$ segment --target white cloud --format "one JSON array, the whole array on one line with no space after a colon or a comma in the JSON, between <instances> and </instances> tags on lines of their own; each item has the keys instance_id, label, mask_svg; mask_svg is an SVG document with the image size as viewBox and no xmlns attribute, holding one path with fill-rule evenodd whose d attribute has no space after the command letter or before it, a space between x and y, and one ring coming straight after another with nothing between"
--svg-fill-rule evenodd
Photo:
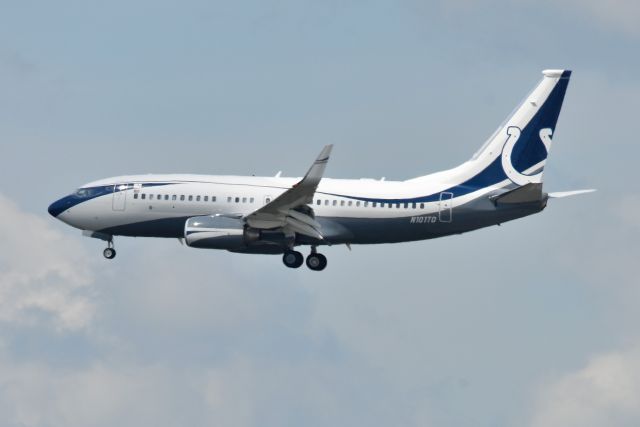
<instances>
[{"instance_id":1,"label":"white cloud","mask_svg":"<svg viewBox=\"0 0 640 427\"><path fill-rule=\"evenodd\" d=\"M75 427L125 425L192 425L191 402L196 398L196 408L199 404L196 393L201 385L189 377L184 378L165 367L153 365L147 366L136 366L96 362L88 366L69 369L62 369L39 363L26 363L5 358L0 356L0 418L3 426L39 427L54 426Z\"/></svg>"},{"instance_id":2,"label":"white cloud","mask_svg":"<svg viewBox=\"0 0 640 427\"><path fill-rule=\"evenodd\" d=\"M535 414L531 423L532 427L542 426L546 427L561 426L565 427L578 426L582 427L610 425L623 426L640 425L640 347L628 351L614 352L593 358L583 369L565 376L545 386L540 392Z\"/></svg>"},{"instance_id":3,"label":"white cloud","mask_svg":"<svg viewBox=\"0 0 640 427\"><path fill-rule=\"evenodd\" d=\"M393 407L383 405L369 406L371 396L377 396L376 391L366 387L368 376L361 377L362 384L352 385L345 378L345 366L336 365L332 361L302 360L296 362L264 360L257 355L237 355L230 359L213 363L209 367L169 366L163 363L139 364L119 359L98 360L87 365L61 368L44 363L25 362L8 357L0 350L0 419L3 426L37 427L137 426L141 425L170 426L177 425L235 427L295 425L321 426L328 425L357 425L359 421L367 425L389 425L395 417ZM426 425L421 422L409 425Z\"/></svg>"},{"instance_id":4,"label":"white cloud","mask_svg":"<svg viewBox=\"0 0 640 427\"><path fill-rule=\"evenodd\" d=\"M87 326L93 314L93 307L88 294L92 276L88 268L89 260L80 245L74 240L66 238L52 228L53 223L21 210L17 205L0 194L0 240L2 244L0 248L0 321L31 324L50 321L56 330L76 330Z\"/></svg>"}]
</instances>

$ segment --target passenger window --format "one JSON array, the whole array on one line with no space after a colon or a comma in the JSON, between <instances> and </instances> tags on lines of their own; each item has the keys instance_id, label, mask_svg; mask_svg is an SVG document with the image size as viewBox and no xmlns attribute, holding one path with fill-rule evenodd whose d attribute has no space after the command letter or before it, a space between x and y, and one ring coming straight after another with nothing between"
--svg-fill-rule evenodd
<instances>
[{"instance_id":1,"label":"passenger window","mask_svg":"<svg viewBox=\"0 0 640 427\"><path fill-rule=\"evenodd\" d=\"M216 196L212 196L211 199L212 202L216 202Z\"/></svg>"},{"instance_id":2,"label":"passenger window","mask_svg":"<svg viewBox=\"0 0 640 427\"><path fill-rule=\"evenodd\" d=\"M138 199L138 195L136 192L133 197L135 198L133 199Z\"/></svg>"},{"instance_id":3,"label":"passenger window","mask_svg":"<svg viewBox=\"0 0 640 427\"><path fill-rule=\"evenodd\" d=\"M172 195L172 200L175 201L177 200L177 196L176 195Z\"/></svg>"},{"instance_id":4,"label":"passenger window","mask_svg":"<svg viewBox=\"0 0 640 427\"><path fill-rule=\"evenodd\" d=\"M239 197L236 197L235 200L236 203L239 203L240 199Z\"/></svg>"},{"instance_id":5,"label":"passenger window","mask_svg":"<svg viewBox=\"0 0 640 427\"><path fill-rule=\"evenodd\" d=\"M196 196L196 200L198 203L201 199L201 196L197 195L199 196Z\"/></svg>"},{"instance_id":6,"label":"passenger window","mask_svg":"<svg viewBox=\"0 0 640 427\"><path fill-rule=\"evenodd\" d=\"M227 197L227 202L230 203L232 202L233 198L231 197Z\"/></svg>"},{"instance_id":7,"label":"passenger window","mask_svg":"<svg viewBox=\"0 0 640 427\"><path fill-rule=\"evenodd\" d=\"M417 206L416 203L413 203L412 206L413 209L416 209Z\"/></svg>"},{"instance_id":8,"label":"passenger window","mask_svg":"<svg viewBox=\"0 0 640 427\"><path fill-rule=\"evenodd\" d=\"M169 195L165 195L164 198L165 201L168 201L169 199Z\"/></svg>"},{"instance_id":9,"label":"passenger window","mask_svg":"<svg viewBox=\"0 0 640 427\"><path fill-rule=\"evenodd\" d=\"M377 207L377 202L373 202L372 205L373 208Z\"/></svg>"},{"instance_id":10,"label":"passenger window","mask_svg":"<svg viewBox=\"0 0 640 427\"><path fill-rule=\"evenodd\" d=\"M348 201L348 206L352 206L352 201Z\"/></svg>"},{"instance_id":11,"label":"passenger window","mask_svg":"<svg viewBox=\"0 0 640 427\"><path fill-rule=\"evenodd\" d=\"M141 200L142 198L143 200L146 198L146 194L143 193L141 196Z\"/></svg>"},{"instance_id":12,"label":"passenger window","mask_svg":"<svg viewBox=\"0 0 640 427\"><path fill-rule=\"evenodd\" d=\"M360 205L360 201L357 201L356 203L356 207L359 207Z\"/></svg>"},{"instance_id":13,"label":"passenger window","mask_svg":"<svg viewBox=\"0 0 640 427\"><path fill-rule=\"evenodd\" d=\"M328 199L324 201L324 205L327 206L329 205L329 200Z\"/></svg>"},{"instance_id":14,"label":"passenger window","mask_svg":"<svg viewBox=\"0 0 640 427\"><path fill-rule=\"evenodd\" d=\"M368 207L369 203L370 202L366 201L364 203L364 207Z\"/></svg>"},{"instance_id":15,"label":"passenger window","mask_svg":"<svg viewBox=\"0 0 640 427\"><path fill-rule=\"evenodd\" d=\"M149 196L149 200L153 200L153 194L150 194Z\"/></svg>"},{"instance_id":16,"label":"passenger window","mask_svg":"<svg viewBox=\"0 0 640 427\"><path fill-rule=\"evenodd\" d=\"M181 201L184 201L185 199L185 195L181 195L180 198Z\"/></svg>"},{"instance_id":17,"label":"passenger window","mask_svg":"<svg viewBox=\"0 0 640 427\"><path fill-rule=\"evenodd\" d=\"M420 209L424 209L424 203L421 203L420 205Z\"/></svg>"},{"instance_id":18,"label":"passenger window","mask_svg":"<svg viewBox=\"0 0 640 427\"><path fill-rule=\"evenodd\" d=\"M340 201L340 206L344 206L345 205L345 201L343 200Z\"/></svg>"},{"instance_id":19,"label":"passenger window","mask_svg":"<svg viewBox=\"0 0 640 427\"><path fill-rule=\"evenodd\" d=\"M401 207L401 203L396 203L396 208L400 209L399 208Z\"/></svg>"},{"instance_id":20,"label":"passenger window","mask_svg":"<svg viewBox=\"0 0 640 427\"><path fill-rule=\"evenodd\" d=\"M270 203L271 201L271 199L270 198L266 198L265 200L266 204Z\"/></svg>"},{"instance_id":21,"label":"passenger window","mask_svg":"<svg viewBox=\"0 0 640 427\"><path fill-rule=\"evenodd\" d=\"M193 196L191 195L188 196L188 201L193 201Z\"/></svg>"},{"instance_id":22,"label":"passenger window","mask_svg":"<svg viewBox=\"0 0 640 427\"><path fill-rule=\"evenodd\" d=\"M388 208L392 208L393 207L393 203L387 203L388 207Z\"/></svg>"},{"instance_id":23,"label":"passenger window","mask_svg":"<svg viewBox=\"0 0 640 427\"><path fill-rule=\"evenodd\" d=\"M321 201L319 198L316 202L316 203L318 206L321 205Z\"/></svg>"},{"instance_id":24,"label":"passenger window","mask_svg":"<svg viewBox=\"0 0 640 427\"><path fill-rule=\"evenodd\" d=\"M250 199L250 203L254 204L252 203L254 203L254 199L252 196Z\"/></svg>"},{"instance_id":25,"label":"passenger window","mask_svg":"<svg viewBox=\"0 0 640 427\"><path fill-rule=\"evenodd\" d=\"M248 198L244 197L242 199L242 203L246 203L247 199Z\"/></svg>"},{"instance_id":26,"label":"passenger window","mask_svg":"<svg viewBox=\"0 0 640 427\"><path fill-rule=\"evenodd\" d=\"M337 205L337 200L333 200L332 205L335 206Z\"/></svg>"},{"instance_id":27,"label":"passenger window","mask_svg":"<svg viewBox=\"0 0 640 427\"><path fill-rule=\"evenodd\" d=\"M207 202L208 202L208 196L204 196L204 200L202 201Z\"/></svg>"},{"instance_id":28,"label":"passenger window","mask_svg":"<svg viewBox=\"0 0 640 427\"><path fill-rule=\"evenodd\" d=\"M408 203L404 203L404 207L406 210L409 206L409 204Z\"/></svg>"}]
</instances>

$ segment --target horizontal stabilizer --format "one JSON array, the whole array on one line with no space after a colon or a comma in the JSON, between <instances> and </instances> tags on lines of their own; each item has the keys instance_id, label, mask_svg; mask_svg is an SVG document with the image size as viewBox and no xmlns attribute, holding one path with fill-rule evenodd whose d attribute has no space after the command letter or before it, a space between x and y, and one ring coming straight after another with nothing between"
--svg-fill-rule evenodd
<instances>
[{"instance_id":1,"label":"horizontal stabilizer","mask_svg":"<svg viewBox=\"0 0 640 427\"><path fill-rule=\"evenodd\" d=\"M550 198L563 198L577 195L589 193L597 191L596 189L582 189L584 190L579 190L560 192L553 192L548 194L549 199Z\"/></svg>"},{"instance_id":2,"label":"horizontal stabilizer","mask_svg":"<svg viewBox=\"0 0 640 427\"><path fill-rule=\"evenodd\" d=\"M530 183L506 193L493 197L492 200L496 205L509 205L527 203L534 203L542 200L542 184Z\"/></svg>"}]
</instances>

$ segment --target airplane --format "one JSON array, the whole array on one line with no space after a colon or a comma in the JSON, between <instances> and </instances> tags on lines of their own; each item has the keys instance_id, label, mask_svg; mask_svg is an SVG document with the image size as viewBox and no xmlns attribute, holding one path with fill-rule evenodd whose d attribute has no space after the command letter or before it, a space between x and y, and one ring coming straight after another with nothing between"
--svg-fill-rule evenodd
<instances>
[{"instance_id":1,"label":"airplane","mask_svg":"<svg viewBox=\"0 0 640 427\"><path fill-rule=\"evenodd\" d=\"M327 258L317 250L320 246L393 243L423 240L463 233L531 215L542 211L550 198L561 198L594 191L584 190L545 194L542 189L543 173L558 118L571 74L571 70L544 70L542 80L476 153L471 159L455 168L402 181L367 179L332 179L323 177L333 145L324 147L303 178L239 176L191 175L138 175L109 178L85 184L73 193L49 205L48 212L60 221L82 230L84 235L108 242L103 254L108 260L116 257L113 236L177 238L188 247L226 250L239 253L264 254L281 254L283 263L290 268L299 268L306 260L296 246L311 246L305 263L310 270L321 271L327 266Z\"/></svg>"}]
</instances>

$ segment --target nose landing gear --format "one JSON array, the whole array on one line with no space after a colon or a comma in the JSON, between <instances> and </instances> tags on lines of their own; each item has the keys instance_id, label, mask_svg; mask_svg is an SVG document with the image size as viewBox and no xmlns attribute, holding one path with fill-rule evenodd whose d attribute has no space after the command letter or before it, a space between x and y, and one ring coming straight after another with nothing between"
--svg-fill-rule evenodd
<instances>
[{"instance_id":1,"label":"nose landing gear","mask_svg":"<svg viewBox=\"0 0 640 427\"><path fill-rule=\"evenodd\" d=\"M109 240L107 248L105 248L103 252L103 256L107 259L111 260L111 259L115 258L116 254L116 251L114 247L113 240Z\"/></svg>"}]
</instances>

